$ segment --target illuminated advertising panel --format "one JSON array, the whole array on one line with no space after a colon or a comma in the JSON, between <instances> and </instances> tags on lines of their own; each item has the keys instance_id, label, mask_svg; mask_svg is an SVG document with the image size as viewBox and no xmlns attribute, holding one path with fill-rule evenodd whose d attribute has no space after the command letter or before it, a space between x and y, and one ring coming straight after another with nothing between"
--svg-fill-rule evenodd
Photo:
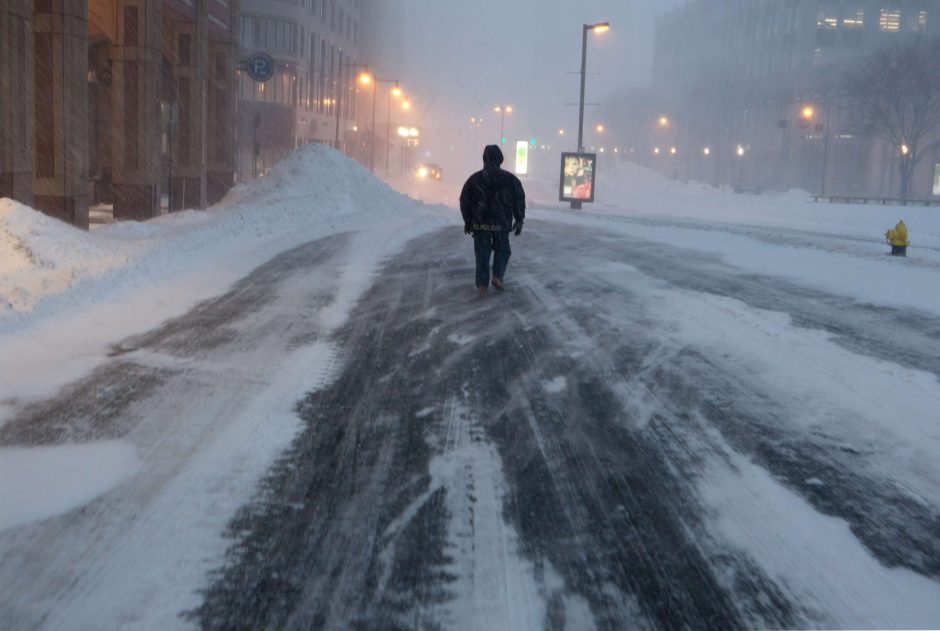
<instances>
[{"instance_id":1,"label":"illuminated advertising panel","mask_svg":"<svg viewBox=\"0 0 940 631\"><path fill-rule=\"evenodd\" d=\"M933 185L933 192L932 190L934 196L940 196L940 163L935 164L935 169Z\"/></svg>"},{"instance_id":2,"label":"illuminated advertising panel","mask_svg":"<svg viewBox=\"0 0 940 631\"><path fill-rule=\"evenodd\" d=\"M528 157L529 143L526 141L517 141L516 146L515 175L526 175L528 171Z\"/></svg>"},{"instance_id":3,"label":"illuminated advertising panel","mask_svg":"<svg viewBox=\"0 0 940 631\"><path fill-rule=\"evenodd\" d=\"M572 201L593 202L595 190L596 154L590 153L573 153L564 152L561 158L560 191L560 201Z\"/></svg>"}]
</instances>

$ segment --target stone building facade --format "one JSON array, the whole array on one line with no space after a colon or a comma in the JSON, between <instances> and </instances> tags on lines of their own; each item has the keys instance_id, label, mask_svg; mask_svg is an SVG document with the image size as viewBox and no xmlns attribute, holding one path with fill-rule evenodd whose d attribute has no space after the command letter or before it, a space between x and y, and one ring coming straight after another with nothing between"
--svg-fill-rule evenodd
<instances>
[{"instance_id":1,"label":"stone building facade","mask_svg":"<svg viewBox=\"0 0 940 631\"><path fill-rule=\"evenodd\" d=\"M740 183L780 189L799 187L814 193L894 197L898 189L898 147L889 147L862 131L844 94L844 76L860 67L863 59L882 47L899 46L919 39L940 37L940 5L930 0L692 0L657 21L653 97L670 124L649 133L662 147L657 164L664 170L717 184ZM913 181L913 198L940 197L940 156L928 155L921 163Z\"/></svg>"},{"instance_id":2,"label":"stone building facade","mask_svg":"<svg viewBox=\"0 0 940 631\"><path fill-rule=\"evenodd\" d=\"M0 195L14 198L75 225L87 228L91 204L112 204L115 219L147 219L168 209L201 208L221 198L234 181L236 136L237 0L5 0L0 3L0 110Z\"/></svg>"}]
</instances>

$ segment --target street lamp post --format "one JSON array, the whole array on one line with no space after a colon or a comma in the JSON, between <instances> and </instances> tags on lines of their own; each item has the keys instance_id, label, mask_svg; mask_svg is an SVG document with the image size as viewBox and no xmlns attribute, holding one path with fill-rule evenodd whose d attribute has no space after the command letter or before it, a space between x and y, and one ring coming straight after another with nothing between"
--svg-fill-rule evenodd
<instances>
[{"instance_id":1,"label":"street lamp post","mask_svg":"<svg viewBox=\"0 0 940 631\"><path fill-rule=\"evenodd\" d=\"M342 87L337 86L337 97L334 104L336 108L336 114L334 146L337 150L340 150L340 122L342 102L342 94L346 87L344 84ZM355 63L339 62L339 75L343 75L342 70L345 67L363 68L368 72L368 65ZM336 82L346 84L341 76ZM364 78L369 75L363 75Z\"/></svg>"},{"instance_id":2,"label":"street lamp post","mask_svg":"<svg viewBox=\"0 0 940 631\"><path fill-rule=\"evenodd\" d=\"M398 88L399 83L398 79L384 79L376 77L373 77L372 112L372 135L370 151L370 172L374 174L375 170L375 155L376 133L375 127L376 123L376 103L377 97L376 92L377 84L380 82L393 84L394 88Z\"/></svg>"},{"instance_id":3,"label":"street lamp post","mask_svg":"<svg viewBox=\"0 0 940 631\"><path fill-rule=\"evenodd\" d=\"M391 135L390 131L391 125L390 117L391 109L391 95L400 96L402 91L396 86L389 91L387 109L387 128L386 151L386 176L390 176L390 151ZM410 101L405 100L402 105L404 109L410 109Z\"/></svg>"},{"instance_id":4,"label":"street lamp post","mask_svg":"<svg viewBox=\"0 0 940 631\"><path fill-rule=\"evenodd\" d=\"M494 107L493 111L501 114L501 119L499 140L499 144L502 144L504 135L504 125L505 117L506 113L512 113L513 109L509 104L504 106L498 106Z\"/></svg>"},{"instance_id":5,"label":"street lamp post","mask_svg":"<svg viewBox=\"0 0 940 631\"><path fill-rule=\"evenodd\" d=\"M582 54L581 59L580 82L579 116L578 131L578 142L577 147L578 153L584 153L583 140L583 129L586 79L586 61L587 39L588 31L592 30L597 33L603 32L609 29L609 22L600 22L592 25L584 24L582 35ZM580 201L571 201L571 209L581 209L582 205Z\"/></svg>"}]
</instances>

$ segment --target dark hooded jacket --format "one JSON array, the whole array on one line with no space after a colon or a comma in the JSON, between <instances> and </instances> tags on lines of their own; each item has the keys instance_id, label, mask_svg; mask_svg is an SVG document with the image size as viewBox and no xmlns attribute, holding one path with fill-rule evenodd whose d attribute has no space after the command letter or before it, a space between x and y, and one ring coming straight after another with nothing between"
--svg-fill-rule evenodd
<instances>
[{"instance_id":1,"label":"dark hooded jacket","mask_svg":"<svg viewBox=\"0 0 940 631\"><path fill-rule=\"evenodd\" d=\"M525 194L521 182L515 175L500 168L503 161L503 155L498 145L489 145L484 148L483 156L484 168L470 176L464 185L460 198L460 206L465 225L469 225L472 231L508 231L512 229L514 221L521 223L525 217Z\"/></svg>"}]
</instances>

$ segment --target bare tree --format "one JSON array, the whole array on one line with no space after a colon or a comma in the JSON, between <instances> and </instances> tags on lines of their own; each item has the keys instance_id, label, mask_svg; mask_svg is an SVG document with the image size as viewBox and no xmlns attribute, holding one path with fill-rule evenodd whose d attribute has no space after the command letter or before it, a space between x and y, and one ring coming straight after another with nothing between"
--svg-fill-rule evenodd
<instances>
[{"instance_id":1,"label":"bare tree","mask_svg":"<svg viewBox=\"0 0 940 631\"><path fill-rule=\"evenodd\" d=\"M855 107L861 123L873 136L885 140L897 153L899 160L900 196L905 202L909 199L911 181L915 168L923 157L932 153L940 143L926 144L940 127L940 40L921 40L906 46L881 50L869 56L861 67L846 78L847 95Z\"/></svg>"}]
</instances>

